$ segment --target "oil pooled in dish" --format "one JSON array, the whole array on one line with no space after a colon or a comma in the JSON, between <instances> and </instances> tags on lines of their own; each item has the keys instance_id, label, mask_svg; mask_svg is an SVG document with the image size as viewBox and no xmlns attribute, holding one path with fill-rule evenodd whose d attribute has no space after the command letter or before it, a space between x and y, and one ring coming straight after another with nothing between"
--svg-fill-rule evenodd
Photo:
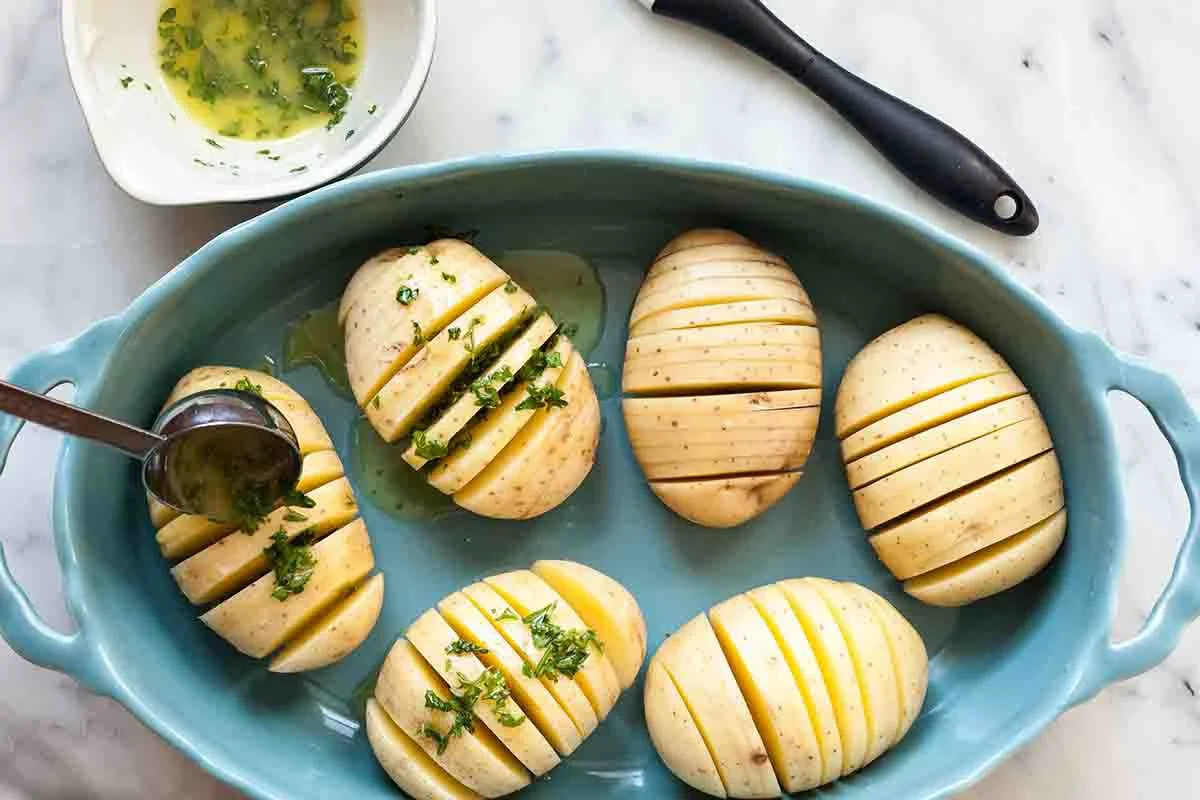
<instances>
[{"instance_id":1,"label":"oil pooled in dish","mask_svg":"<svg viewBox=\"0 0 1200 800\"><path fill-rule=\"evenodd\" d=\"M163 76L177 101L194 119L222 136L253 140L286 138L323 124L332 128L343 119L360 66L364 39L358 0L167 0L157 19L158 59Z\"/></svg>"}]
</instances>

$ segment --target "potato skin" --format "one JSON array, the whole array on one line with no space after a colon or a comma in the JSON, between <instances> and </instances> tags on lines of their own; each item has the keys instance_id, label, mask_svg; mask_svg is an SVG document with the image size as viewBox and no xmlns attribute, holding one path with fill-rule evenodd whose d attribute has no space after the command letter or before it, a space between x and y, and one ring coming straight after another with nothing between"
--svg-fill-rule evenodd
<instances>
[{"instance_id":1,"label":"potato skin","mask_svg":"<svg viewBox=\"0 0 1200 800\"><path fill-rule=\"evenodd\" d=\"M740 798L772 797L822 785L852 773L900 742L914 722L924 701L928 678L928 657L919 634L885 599L858 585L811 578L784 581L738 595L691 620L663 643L648 667L645 707L651 738L668 768L684 782L712 796ZM829 707L812 703L829 696L835 709L850 704L871 735L861 740L857 756L842 761L828 724L806 727L807 733L800 736L797 725L829 719ZM835 682L829 671L833 662L847 665ZM864 720L861 693L870 698L870 716ZM808 707L807 719L782 709ZM799 663L796 655L815 652L818 658ZM854 698L842 696L853 688Z\"/></svg>"}]
</instances>

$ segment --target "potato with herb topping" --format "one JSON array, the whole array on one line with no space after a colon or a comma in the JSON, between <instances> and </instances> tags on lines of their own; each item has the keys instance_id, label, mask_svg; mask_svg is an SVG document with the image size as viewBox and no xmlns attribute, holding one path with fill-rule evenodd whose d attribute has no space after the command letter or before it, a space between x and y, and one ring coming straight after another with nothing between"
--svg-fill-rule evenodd
<instances>
[{"instance_id":1,"label":"potato with herb topping","mask_svg":"<svg viewBox=\"0 0 1200 800\"><path fill-rule=\"evenodd\" d=\"M298 484L282 506L236 524L218 523L201 516L181 514L149 498L151 517L163 556L175 563L171 573L185 596L195 605L208 608L200 620L242 652L257 659L276 654L269 667L274 672L303 672L336 663L358 647L373 630L383 605L384 576L370 577L375 565L370 540L348 480L326 430L308 403L287 384L267 374L231 367L201 367L180 379L165 403L167 407L197 392L223 388L257 393L278 408L296 433L304 462Z\"/></svg>"},{"instance_id":2,"label":"potato with herb topping","mask_svg":"<svg viewBox=\"0 0 1200 800\"><path fill-rule=\"evenodd\" d=\"M549 560L527 569L492 576L454 593L420 616L394 645L381 670L368 711L368 737L376 756L395 783L415 800L499 796L515 792L559 765L609 715L623 689L633 685L645 656L645 623L635 600L619 582L582 564Z\"/></svg>"},{"instance_id":3,"label":"potato with herb topping","mask_svg":"<svg viewBox=\"0 0 1200 800\"><path fill-rule=\"evenodd\" d=\"M586 366L556 322L500 268L468 243L448 238L424 246L389 250L366 262L349 281L338 311L345 332L347 367L355 398L375 430L388 442L410 440L403 459L462 507L488 517L524 519L543 514L562 503L583 482L593 465L600 429L599 405Z\"/></svg>"}]
</instances>

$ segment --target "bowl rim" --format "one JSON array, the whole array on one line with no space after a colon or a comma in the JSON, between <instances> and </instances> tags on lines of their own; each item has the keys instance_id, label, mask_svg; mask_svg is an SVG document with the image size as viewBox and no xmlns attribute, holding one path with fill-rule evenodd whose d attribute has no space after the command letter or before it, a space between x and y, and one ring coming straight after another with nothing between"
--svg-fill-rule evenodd
<instances>
[{"instance_id":1,"label":"bowl rim","mask_svg":"<svg viewBox=\"0 0 1200 800\"><path fill-rule=\"evenodd\" d=\"M119 330L86 389L80 386L77 401L90 408L101 390L106 388L114 355L153 313L221 269L223 258L254 240L263 230L289 223L327 205L386 186L450 178L461 179L497 171L568 165L598 168L614 166L672 172L696 178L738 182L756 189L805 194L865 212L877 224L892 224L963 259L1020 302L1065 343L1075 362L1083 369L1097 338L1074 328L984 252L914 214L844 188L808 178L740 165L615 149L580 149L510 154L489 154L423 164L395 167L358 176L295 199L219 234L157 281L114 318ZM1090 653L1108 637L1116 606L1116 584L1128 534L1119 512L1125 502L1116 455L1115 430L1102 393L1088 393L1085 411L1101 421L1094 443L1109 487L1108 502L1115 510L1114 541L1107 564L1092 580L1096 601L1087 606L1088 615L1080 620L1080 656L1064 667L1059 681L1042 688L1040 702L1030 705L1002 739L975 758L963 759L934 786L919 795L920 800L949 798L968 788L1030 741L1073 703L1074 692L1087 673ZM105 642L92 638L87 644L108 678L107 692L152 729L220 780L256 798L283 800L286 796L260 784L236 761L203 750L190 738L187 727L142 700L135 688L124 682L105 656ZM77 535L74 486L87 484L77 441L66 441L56 474L55 519L65 596L82 633L86 634L87 592L82 583L74 541Z\"/></svg>"},{"instance_id":2,"label":"bowl rim","mask_svg":"<svg viewBox=\"0 0 1200 800\"><path fill-rule=\"evenodd\" d=\"M80 106L92 144L107 174L128 195L147 204L166 207L248 202L292 198L336 181L357 171L376 156L390 143L412 114L427 82L432 67L437 41L437 0L414 0L418 24L417 44L411 69L395 101L388 104L376 125L336 157L313 169L264 183L248 183L243 185L186 187L171 191L130 179L135 172L117 159L107 131L108 126L100 109L94 88L88 77L78 37L78 6L84 0L62 0L60 16L61 38L73 91Z\"/></svg>"}]
</instances>

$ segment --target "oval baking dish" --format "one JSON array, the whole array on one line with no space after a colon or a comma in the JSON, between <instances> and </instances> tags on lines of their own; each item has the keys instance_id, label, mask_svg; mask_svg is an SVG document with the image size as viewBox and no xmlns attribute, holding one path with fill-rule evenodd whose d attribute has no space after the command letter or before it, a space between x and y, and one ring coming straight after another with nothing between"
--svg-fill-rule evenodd
<instances>
[{"instance_id":1,"label":"oval baking dish","mask_svg":"<svg viewBox=\"0 0 1200 800\"><path fill-rule=\"evenodd\" d=\"M256 798L396 796L384 772L373 763L362 725L363 704L390 643L426 606L478 577L550 557L585 562L629 586L645 611L652 648L697 612L735 594L800 573L859 583L886 597L920 630L930 657L929 699L909 734L886 758L820 792L827 798L936 798L959 792L1074 704L1161 661L1200 607L1196 591L1200 424L1174 382L1114 352L1097 337L1072 330L987 258L919 221L839 190L746 169L616 153L573 153L480 159L378 172L314 192L221 235L152 287L125 312L17 366L11 379L37 391L72 382L83 406L147 424L175 379L199 363L253 366L279 351L290 322L338 297L352 271L380 248L434 239L430 232L477 230L476 246L494 256L517 250L568 251L594 264L606 295L603 336L589 354L605 420L596 468L567 504L537 520L513 524L464 515L402 520L362 493L360 504L390 589L375 633L337 666L305 676L280 676L235 653L200 624L163 567L131 461L86 443L67 442L58 465L53 518L66 595L80 630L68 636L46 627L0 560L0 632L20 654L112 697L213 773ZM971 328L1006 358L1036 398L1055 440L1075 530L1048 571L1010 591L960 610L927 607L907 596L876 558L855 516L829 414L824 414L805 477L776 507L735 531L707 531L679 518L655 499L632 458L618 400L601 378L619 374L631 302L656 251L677 233L699 225L733 228L788 260L813 299L822 321L824 387L836 387L848 360L873 337L924 312L940 312ZM1123 645L1109 644L1116 583L1126 537L1116 450L1105 395L1118 388L1147 403L1178 457L1194 515L1173 576L1143 631ZM654 755L643 721L640 687L633 687L598 733L548 781L529 787L528 797L666 797L686 793ZM357 489L361 487L353 439L359 411L312 367L282 374L321 415ZM19 428L13 419L0 416L0 464Z\"/></svg>"}]
</instances>

